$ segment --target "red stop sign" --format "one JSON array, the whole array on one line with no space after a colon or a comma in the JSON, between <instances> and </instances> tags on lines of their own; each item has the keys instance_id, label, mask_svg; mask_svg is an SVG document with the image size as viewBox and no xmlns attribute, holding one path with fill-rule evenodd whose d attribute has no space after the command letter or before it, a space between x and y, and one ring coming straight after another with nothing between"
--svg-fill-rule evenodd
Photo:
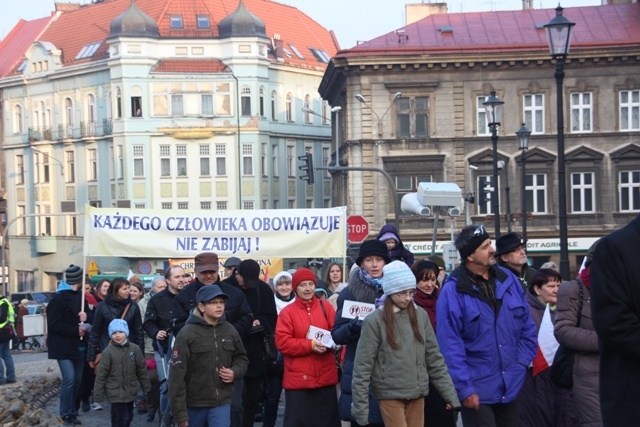
<instances>
[{"instance_id":1,"label":"red stop sign","mask_svg":"<svg viewBox=\"0 0 640 427\"><path fill-rule=\"evenodd\" d=\"M369 233L369 223L363 216L359 215L352 215L347 218L348 232L347 238L350 243L360 243L365 240Z\"/></svg>"}]
</instances>

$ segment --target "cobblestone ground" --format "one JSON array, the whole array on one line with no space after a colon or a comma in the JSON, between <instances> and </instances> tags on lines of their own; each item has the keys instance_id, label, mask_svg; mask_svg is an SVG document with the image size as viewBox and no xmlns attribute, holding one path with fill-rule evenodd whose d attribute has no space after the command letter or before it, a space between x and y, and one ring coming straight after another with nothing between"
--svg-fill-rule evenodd
<instances>
[{"instance_id":1,"label":"cobblestone ground","mask_svg":"<svg viewBox=\"0 0 640 427\"><path fill-rule=\"evenodd\" d=\"M21 353L13 352L13 357L16 370L16 375L18 382L30 378L45 375L59 376L59 369L56 361L47 359L47 352L30 352L26 351ZM99 411L80 412L79 418L83 427L104 427L110 425L110 412L108 403L104 402L103 405L104 409ZM134 419L131 427L146 427L159 425L157 415L155 421L150 423L146 421L147 414L137 414L134 409ZM55 397L48 402L45 407L46 411L53 415L58 416L59 398ZM280 405L278 418L276 426L282 427L282 419L284 412L284 401L282 400ZM256 427L262 427L262 422L253 424Z\"/></svg>"}]
</instances>

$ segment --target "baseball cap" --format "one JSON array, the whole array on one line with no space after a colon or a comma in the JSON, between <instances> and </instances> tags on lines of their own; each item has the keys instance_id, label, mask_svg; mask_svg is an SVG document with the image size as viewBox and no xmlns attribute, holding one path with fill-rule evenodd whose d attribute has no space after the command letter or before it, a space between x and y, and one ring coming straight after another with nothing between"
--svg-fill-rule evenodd
<instances>
[{"instance_id":1,"label":"baseball cap","mask_svg":"<svg viewBox=\"0 0 640 427\"><path fill-rule=\"evenodd\" d=\"M196 295L196 299L197 303L205 303L214 299L217 297L222 297L228 299L228 295L224 293L218 285L206 285L199 289Z\"/></svg>"}]
</instances>

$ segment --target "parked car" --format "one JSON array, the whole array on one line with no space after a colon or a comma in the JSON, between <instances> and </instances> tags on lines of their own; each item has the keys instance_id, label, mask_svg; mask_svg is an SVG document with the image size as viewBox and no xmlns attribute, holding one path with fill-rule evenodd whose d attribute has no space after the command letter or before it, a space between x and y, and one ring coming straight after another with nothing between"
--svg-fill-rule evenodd
<instances>
[{"instance_id":1,"label":"parked car","mask_svg":"<svg viewBox=\"0 0 640 427\"><path fill-rule=\"evenodd\" d=\"M56 292L15 292L11 294L11 301L13 305L17 307L23 299L26 299L33 302L38 303L46 307L53 296Z\"/></svg>"}]
</instances>

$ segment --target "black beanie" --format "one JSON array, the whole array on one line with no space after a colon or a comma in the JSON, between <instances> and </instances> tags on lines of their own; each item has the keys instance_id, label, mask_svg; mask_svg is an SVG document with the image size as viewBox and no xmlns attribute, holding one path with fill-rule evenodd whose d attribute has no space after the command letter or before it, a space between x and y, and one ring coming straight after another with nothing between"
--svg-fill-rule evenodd
<instances>
[{"instance_id":1,"label":"black beanie","mask_svg":"<svg viewBox=\"0 0 640 427\"><path fill-rule=\"evenodd\" d=\"M359 254L356 263L359 267L366 256L378 256L384 259L385 264L389 264L391 260L388 253L387 247L385 243L376 239L364 241L360 247Z\"/></svg>"},{"instance_id":2,"label":"black beanie","mask_svg":"<svg viewBox=\"0 0 640 427\"><path fill-rule=\"evenodd\" d=\"M83 283L83 271L81 267L71 264L65 271L66 282L71 285L81 283Z\"/></svg>"}]
</instances>

